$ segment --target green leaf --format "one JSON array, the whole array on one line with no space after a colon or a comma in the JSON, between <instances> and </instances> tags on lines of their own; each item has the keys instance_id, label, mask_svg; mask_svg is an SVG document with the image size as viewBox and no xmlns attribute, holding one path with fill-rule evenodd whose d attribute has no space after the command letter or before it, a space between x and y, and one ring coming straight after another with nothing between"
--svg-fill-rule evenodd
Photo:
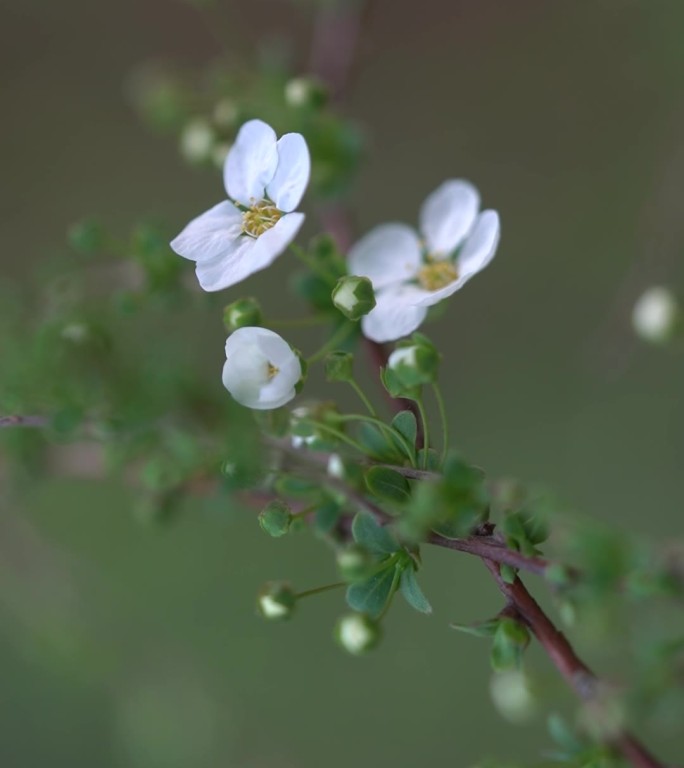
<instances>
[{"instance_id":1,"label":"green leaf","mask_svg":"<svg viewBox=\"0 0 684 768\"><path fill-rule=\"evenodd\" d=\"M503 581L508 584L513 584L515 581L517 573L517 570L513 567L507 564L502 564L500 567L500 571Z\"/></svg>"},{"instance_id":2,"label":"green leaf","mask_svg":"<svg viewBox=\"0 0 684 768\"><path fill-rule=\"evenodd\" d=\"M359 512L355 517L352 524L352 535L356 543L360 545L372 553L377 554L391 554L398 550L400 547L387 527L381 526L371 514L366 512Z\"/></svg>"},{"instance_id":3,"label":"green leaf","mask_svg":"<svg viewBox=\"0 0 684 768\"><path fill-rule=\"evenodd\" d=\"M432 613L432 607L422 591L415 576L415 571L413 567L409 566L402 572L400 584L400 589L403 596L409 605L418 611L427 614Z\"/></svg>"},{"instance_id":4,"label":"green leaf","mask_svg":"<svg viewBox=\"0 0 684 768\"><path fill-rule=\"evenodd\" d=\"M494 636L499 625L500 619L496 618L473 624L463 624L451 623L450 627L456 630L476 637L485 638L490 638Z\"/></svg>"},{"instance_id":5,"label":"green leaf","mask_svg":"<svg viewBox=\"0 0 684 768\"><path fill-rule=\"evenodd\" d=\"M371 424L364 422L359 426L359 441L367 451L369 455L376 460L391 463L399 463L403 460L404 456L403 452L400 452L394 441L390 441L380 429Z\"/></svg>"},{"instance_id":6,"label":"green leaf","mask_svg":"<svg viewBox=\"0 0 684 768\"><path fill-rule=\"evenodd\" d=\"M417 423L415 415L412 411L405 410L398 413L391 422L391 426L401 435L405 438L414 449L417 437Z\"/></svg>"},{"instance_id":7,"label":"green leaf","mask_svg":"<svg viewBox=\"0 0 684 768\"><path fill-rule=\"evenodd\" d=\"M522 655L530 640L529 630L519 622L510 618L501 618L495 631L490 657L492 668L497 672L520 668Z\"/></svg>"},{"instance_id":8,"label":"green leaf","mask_svg":"<svg viewBox=\"0 0 684 768\"><path fill-rule=\"evenodd\" d=\"M351 608L375 618L381 614L392 594L396 569L396 564L381 571L365 581L350 585L346 594L346 600Z\"/></svg>"},{"instance_id":9,"label":"green leaf","mask_svg":"<svg viewBox=\"0 0 684 768\"><path fill-rule=\"evenodd\" d=\"M407 479L401 474L393 470L386 467L374 466L367 470L365 477L366 484L371 493L382 499L402 504L407 502L410 498L411 494L410 486Z\"/></svg>"},{"instance_id":10,"label":"green leaf","mask_svg":"<svg viewBox=\"0 0 684 768\"><path fill-rule=\"evenodd\" d=\"M318 507L315 513L315 526L317 531L322 534L330 533L334 528L338 521L342 510L339 504L332 500L330 500Z\"/></svg>"}]
</instances>

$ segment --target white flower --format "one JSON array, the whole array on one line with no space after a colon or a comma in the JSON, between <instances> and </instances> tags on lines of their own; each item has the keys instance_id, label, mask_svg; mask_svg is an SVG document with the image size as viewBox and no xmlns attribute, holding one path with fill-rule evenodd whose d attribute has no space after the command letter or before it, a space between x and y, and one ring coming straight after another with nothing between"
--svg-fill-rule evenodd
<instances>
[{"instance_id":1,"label":"white flower","mask_svg":"<svg viewBox=\"0 0 684 768\"><path fill-rule=\"evenodd\" d=\"M237 402L247 407L258 410L266 410L278 408L293 399L295 395L295 387L302 375L301 363L288 344L277 334L270 330L258 327L243 327L234 332L226 342L226 362L223 369L223 384Z\"/></svg>"},{"instance_id":2,"label":"white flower","mask_svg":"<svg viewBox=\"0 0 684 768\"><path fill-rule=\"evenodd\" d=\"M428 196L420 211L420 235L406 225L395 223L378 226L353 246L349 254L349 273L370 278L375 290L377 306L361 320L364 335L377 342L392 341L412 333L423 322L429 307L438 303L458 290L472 277L487 266L495 255L500 235L499 216L493 209L479 212L480 202L478 193L472 185L462 180L448 180Z\"/></svg>"},{"instance_id":3,"label":"white flower","mask_svg":"<svg viewBox=\"0 0 684 768\"><path fill-rule=\"evenodd\" d=\"M653 287L645 291L636 303L633 310L632 321L635 332L646 341L658 343L664 342L671 338L677 326L679 318L679 308L676 300L670 291L663 287Z\"/></svg>"},{"instance_id":4,"label":"white flower","mask_svg":"<svg viewBox=\"0 0 684 768\"><path fill-rule=\"evenodd\" d=\"M285 134L278 140L272 128L260 120L252 120L242 126L226 158L224 169L224 183L229 199L218 204L189 223L171 243L173 250L180 255L196 262L196 271L201 287L207 291L217 291L240 282L250 275L269 266L285 249L297 234L304 220L304 214L293 212L303 196L310 175L310 155L303 135L296 133Z\"/></svg>"}]
</instances>

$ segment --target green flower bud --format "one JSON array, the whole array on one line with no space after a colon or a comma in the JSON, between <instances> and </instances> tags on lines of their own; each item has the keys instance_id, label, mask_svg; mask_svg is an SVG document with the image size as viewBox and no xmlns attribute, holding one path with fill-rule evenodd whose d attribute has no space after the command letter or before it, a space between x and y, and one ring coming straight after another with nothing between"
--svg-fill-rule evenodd
<instances>
[{"instance_id":1,"label":"green flower bud","mask_svg":"<svg viewBox=\"0 0 684 768\"><path fill-rule=\"evenodd\" d=\"M263 320L260 303L255 299L247 296L247 298L242 298L226 306L223 312L223 320L226 330L231 333L240 328L245 327L249 327L260 326Z\"/></svg>"},{"instance_id":2,"label":"green flower bud","mask_svg":"<svg viewBox=\"0 0 684 768\"><path fill-rule=\"evenodd\" d=\"M424 384L433 383L437 381L440 356L433 344L417 343L412 342L408 344L399 346L392 352L388 360L388 367L397 381L406 388L414 388Z\"/></svg>"},{"instance_id":3,"label":"green flower bud","mask_svg":"<svg viewBox=\"0 0 684 768\"><path fill-rule=\"evenodd\" d=\"M367 277L353 276L346 276L339 279L332 293L332 299L334 306L348 318L355 321L367 314L375 307L376 301L371 281Z\"/></svg>"},{"instance_id":4,"label":"green flower bud","mask_svg":"<svg viewBox=\"0 0 684 768\"><path fill-rule=\"evenodd\" d=\"M284 502L280 500L274 500L265 506L259 514L258 519L259 524L263 531L275 538L280 537L288 533L292 520L292 515L289 506Z\"/></svg>"},{"instance_id":5,"label":"green flower bud","mask_svg":"<svg viewBox=\"0 0 684 768\"><path fill-rule=\"evenodd\" d=\"M512 670L498 673L493 676L490 683L490 693L494 704L501 715L509 721L520 724L529 721L537 711L537 703L529 679L525 673L519 670Z\"/></svg>"},{"instance_id":6,"label":"green flower bud","mask_svg":"<svg viewBox=\"0 0 684 768\"><path fill-rule=\"evenodd\" d=\"M265 619L272 620L285 620L291 617L296 604L296 595L290 585L284 582L267 582L259 592L257 603L257 607L260 613Z\"/></svg>"},{"instance_id":7,"label":"green flower bud","mask_svg":"<svg viewBox=\"0 0 684 768\"><path fill-rule=\"evenodd\" d=\"M317 108L323 106L327 99L327 91L324 84L315 78L311 77L297 77L288 81L285 87L285 100L288 105L293 108Z\"/></svg>"},{"instance_id":8,"label":"green flower bud","mask_svg":"<svg viewBox=\"0 0 684 768\"><path fill-rule=\"evenodd\" d=\"M352 544L338 551L336 556L337 566L341 577L344 581L352 583L363 580L369 576L369 571L373 568L375 561L369 552L364 548L356 544Z\"/></svg>"},{"instance_id":9,"label":"green flower bud","mask_svg":"<svg viewBox=\"0 0 684 768\"><path fill-rule=\"evenodd\" d=\"M327 355L324 362L327 381L332 382L338 381L347 382L353 380L353 355L349 353L340 351L335 351Z\"/></svg>"},{"instance_id":10,"label":"green flower bud","mask_svg":"<svg viewBox=\"0 0 684 768\"><path fill-rule=\"evenodd\" d=\"M372 649L379 643L381 636L381 627L373 620L364 614L352 613L340 618L335 628L334 636L338 643L348 652L354 655L360 655Z\"/></svg>"}]
</instances>

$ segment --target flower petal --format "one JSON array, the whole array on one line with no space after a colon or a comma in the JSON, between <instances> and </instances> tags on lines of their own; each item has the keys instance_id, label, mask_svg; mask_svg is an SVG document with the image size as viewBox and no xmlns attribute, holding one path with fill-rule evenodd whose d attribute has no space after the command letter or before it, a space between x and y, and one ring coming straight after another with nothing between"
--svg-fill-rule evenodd
<instances>
[{"instance_id":1,"label":"flower petal","mask_svg":"<svg viewBox=\"0 0 684 768\"><path fill-rule=\"evenodd\" d=\"M463 246L456 263L459 274L458 279L443 288L431 292L421 289L422 296L416 302L417 306L426 307L433 306L454 293L466 284L468 280L488 265L495 255L500 236L499 216L495 211L487 210L479 215L471 232Z\"/></svg>"},{"instance_id":2,"label":"flower petal","mask_svg":"<svg viewBox=\"0 0 684 768\"><path fill-rule=\"evenodd\" d=\"M414 304L416 287L408 286L390 287L376 294L376 307L362 319L362 331L367 338L380 343L396 340L413 332L421 325L427 313L427 309Z\"/></svg>"},{"instance_id":3,"label":"flower petal","mask_svg":"<svg viewBox=\"0 0 684 768\"><path fill-rule=\"evenodd\" d=\"M270 126L259 120L251 120L244 124L239 131L235 142L227 156L224 167L224 182L227 193L233 199L246 206L263 199L266 187L273 178L278 162L278 156L276 144L276 134Z\"/></svg>"},{"instance_id":4,"label":"flower petal","mask_svg":"<svg viewBox=\"0 0 684 768\"><path fill-rule=\"evenodd\" d=\"M217 291L239 283L255 272L265 269L281 254L296 235L304 220L304 214L292 213L282 217L274 227L255 239L246 235L241 235L234 245L232 250L221 255L211 261L198 262L196 270L201 287L207 291Z\"/></svg>"},{"instance_id":5,"label":"flower petal","mask_svg":"<svg viewBox=\"0 0 684 768\"><path fill-rule=\"evenodd\" d=\"M486 267L493 258L496 252L500 237L500 223L498 213L492 210L486 210L479 215L471 232L463 246L457 260L457 266L460 275L472 276Z\"/></svg>"},{"instance_id":6,"label":"flower petal","mask_svg":"<svg viewBox=\"0 0 684 768\"><path fill-rule=\"evenodd\" d=\"M289 133L281 137L277 142L278 164L274 175L266 188L269 197L281 211L290 212L296 208L301 200L309 180L311 164L309 151L304 137L298 133Z\"/></svg>"},{"instance_id":7,"label":"flower petal","mask_svg":"<svg viewBox=\"0 0 684 768\"><path fill-rule=\"evenodd\" d=\"M391 223L376 227L356 243L350 250L348 256L348 266L350 274L368 277L376 290L412 279L419 269L421 262L421 250L417 235L413 229L403 224Z\"/></svg>"},{"instance_id":8,"label":"flower petal","mask_svg":"<svg viewBox=\"0 0 684 768\"><path fill-rule=\"evenodd\" d=\"M232 250L236 239L240 236L242 225L242 214L232 203L225 201L216 205L190 222L170 244L171 248L182 257L198 262L211 260Z\"/></svg>"},{"instance_id":9,"label":"flower petal","mask_svg":"<svg viewBox=\"0 0 684 768\"><path fill-rule=\"evenodd\" d=\"M434 257L447 257L460 243L472 227L478 212L480 201L478 192L471 183L461 180L447 180L429 195L422 206L420 214L420 229L426 241L429 253Z\"/></svg>"}]
</instances>

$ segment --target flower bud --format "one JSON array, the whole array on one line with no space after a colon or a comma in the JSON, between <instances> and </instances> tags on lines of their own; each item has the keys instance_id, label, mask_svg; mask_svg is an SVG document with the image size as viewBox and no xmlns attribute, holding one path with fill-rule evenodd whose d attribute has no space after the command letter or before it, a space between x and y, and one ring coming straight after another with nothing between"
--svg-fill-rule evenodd
<instances>
[{"instance_id":1,"label":"flower bud","mask_svg":"<svg viewBox=\"0 0 684 768\"><path fill-rule=\"evenodd\" d=\"M332 293L332 300L335 307L350 320L358 320L372 310L377 305L371 281L367 277L353 276L346 276L339 279Z\"/></svg>"},{"instance_id":2,"label":"flower bud","mask_svg":"<svg viewBox=\"0 0 684 768\"><path fill-rule=\"evenodd\" d=\"M324 105L327 98L327 94L325 86L315 78L309 77L296 77L288 81L285 87L285 100L288 105L293 108L300 108L309 107L316 108Z\"/></svg>"},{"instance_id":3,"label":"flower bud","mask_svg":"<svg viewBox=\"0 0 684 768\"><path fill-rule=\"evenodd\" d=\"M354 655L360 655L375 647L379 642L381 635L381 627L369 617L363 614L353 613L341 617L336 626L334 635L338 643L348 652Z\"/></svg>"},{"instance_id":4,"label":"flower bud","mask_svg":"<svg viewBox=\"0 0 684 768\"><path fill-rule=\"evenodd\" d=\"M537 706L529 679L525 673L519 670L508 670L510 671L496 673L490 680L490 692L494 705L502 716L511 722L520 724L528 721L536 714Z\"/></svg>"},{"instance_id":5,"label":"flower bud","mask_svg":"<svg viewBox=\"0 0 684 768\"><path fill-rule=\"evenodd\" d=\"M399 383L407 388L414 388L426 383L434 383L437 379L440 357L435 347L431 344L419 340L417 343L413 342L396 348L388 358L388 368Z\"/></svg>"},{"instance_id":6,"label":"flower bud","mask_svg":"<svg viewBox=\"0 0 684 768\"><path fill-rule=\"evenodd\" d=\"M247 296L247 298L242 298L226 306L223 311L223 320L226 330L231 333L242 327L253 326L258 326L262 323L263 319L260 303L255 299Z\"/></svg>"},{"instance_id":7,"label":"flower bud","mask_svg":"<svg viewBox=\"0 0 684 768\"><path fill-rule=\"evenodd\" d=\"M221 169L223 168L227 157L233 145L229 142L219 142L214 147L211 154L211 158L213 163L217 168Z\"/></svg>"},{"instance_id":8,"label":"flower bud","mask_svg":"<svg viewBox=\"0 0 684 768\"><path fill-rule=\"evenodd\" d=\"M290 618L294 610L296 603L296 595L288 583L281 582L267 582L258 594L257 606L260 613L263 617L269 620L285 620Z\"/></svg>"},{"instance_id":9,"label":"flower bud","mask_svg":"<svg viewBox=\"0 0 684 768\"><path fill-rule=\"evenodd\" d=\"M258 521L261 528L272 537L278 538L288 533L292 520L292 515L289 506L284 502L280 500L274 500L265 506L259 514Z\"/></svg>"},{"instance_id":10,"label":"flower bud","mask_svg":"<svg viewBox=\"0 0 684 768\"><path fill-rule=\"evenodd\" d=\"M340 351L335 351L327 355L324 362L326 379L329 383L337 381L346 382L353 380L353 355L349 353Z\"/></svg>"},{"instance_id":11,"label":"flower bud","mask_svg":"<svg viewBox=\"0 0 684 768\"><path fill-rule=\"evenodd\" d=\"M676 299L666 287L652 287L645 291L635 304L632 315L633 327L637 335L647 342L656 343L665 343L673 338L680 325L680 310Z\"/></svg>"},{"instance_id":12,"label":"flower bud","mask_svg":"<svg viewBox=\"0 0 684 768\"><path fill-rule=\"evenodd\" d=\"M183 130L180 139L180 151L184 158L191 163L199 164L208 161L211 157L215 142L215 134L208 122L202 118L198 118L188 123Z\"/></svg>"},{"instance_id":13,"label":"flower bud","mask_svg":"<svg viewBox=\"0 0 684 768\"><path fill-rule=\"evenodd\" d=\"M352 582L360 581L368 577L370 569L373 567L375 561L367 550L356 544L352 544L338 551L336 557L338 570L342 579L347 582Z\"/></svg>"},{"instance_id":14,"label":"flower bud","mask_svg":"<svg viewBox=\"0 0 684 768\"><path fill-rule=\"evenodd\" d=\"M343 460L338 453L331 453L327 463L327 473L329 477L337 479L344 479L345 475L345 465Z\"/></svg>"}]
</instances>

